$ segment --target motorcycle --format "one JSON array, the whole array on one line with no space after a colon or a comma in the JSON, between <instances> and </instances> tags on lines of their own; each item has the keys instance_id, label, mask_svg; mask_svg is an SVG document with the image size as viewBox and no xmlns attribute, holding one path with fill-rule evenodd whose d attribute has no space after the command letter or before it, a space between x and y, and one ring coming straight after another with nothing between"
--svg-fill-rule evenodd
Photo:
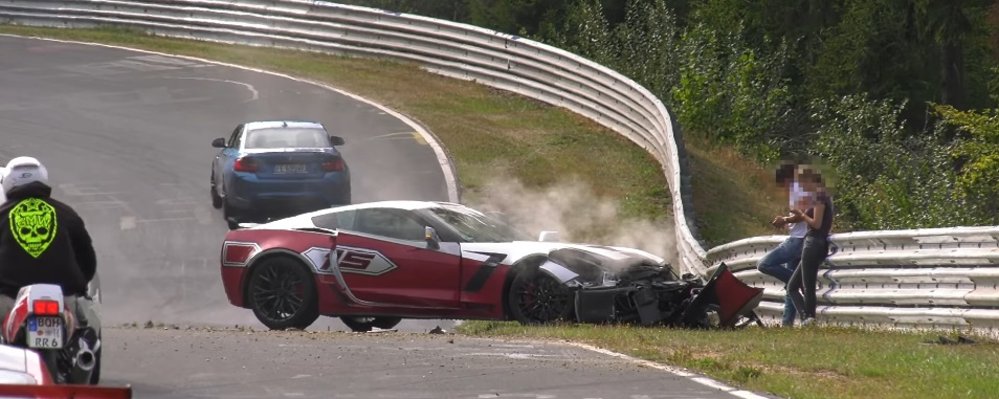
<instances>
[{"instance_id":1,"label":"motorcycle","mask_svg":"<svg viewBox=\"0 0 999 399\"><path fill-rule=\"evenodd\" d=\"M100 330L100 321L95 311L81 298L77 298L77 306L81 307L87 320L85 325L78 320L72 308L67 308L68 298L64 296L60 286L49 284L34 284L20 288L15 300L14 308L4 317L0 338L4 344L32 350L38 353L56 384L98 384L100 376L100 355L101 351ZM85 298L90 299L99 294L99 288L94 287L99 284L96 279L91 285L90 294ZM99 297L93 300L95 306L99 301Z\"/></svg>"}]
</instances>

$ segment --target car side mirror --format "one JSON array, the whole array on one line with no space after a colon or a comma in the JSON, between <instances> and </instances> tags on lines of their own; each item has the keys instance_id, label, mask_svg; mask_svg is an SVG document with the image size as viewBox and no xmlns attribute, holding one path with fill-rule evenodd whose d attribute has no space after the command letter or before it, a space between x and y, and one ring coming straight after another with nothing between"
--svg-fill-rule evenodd
<instances>
[{"instance_id":1,"label":"car side mirror","mask_svg":"<svg viewBox=\"0 0 999 399\"><path fill-rule=\"evenodd\" d=\"M541 231L539 235L538 241L543 242L559 242L560 239L558 231Z\"/></svg>"},{"instance_id":2,"label":"car side mirror","mask_svg":"<svg viewBox=\"0 0 999 399\"><path fill-rule=\"evenodd\" d=\"M224 148L226 147L224 138L217 138L212 141L212 147L217 148Z\"/></svg>"},{"instance_id":3,"label":"car side mirror","mask_svg":"<svg viewBox=\"0 0 999 399\"><path fill-rule=\"evenodd\" d=\"M425 239L427 243L427 248L431 249L436 250L440 249L440 239L436 231L433 227L427 226L425 228Z\"/></svg>"},{"instance_id":4,"label":"car side mirror","mask_svg":"<svg viewBox=\"0 0 999 399\"><path fill-rule=\"evenodd\" d=\"M340 146L345 144L345 141L343 137L331 135L330 140L333 146Z\"/></svg>"}]
</instances>

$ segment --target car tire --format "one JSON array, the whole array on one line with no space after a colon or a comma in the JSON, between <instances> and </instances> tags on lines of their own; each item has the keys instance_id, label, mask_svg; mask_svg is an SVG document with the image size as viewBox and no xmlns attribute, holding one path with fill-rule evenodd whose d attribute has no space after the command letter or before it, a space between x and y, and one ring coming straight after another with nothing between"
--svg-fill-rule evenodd
<instances>
[{"instance_id":1,"label":"car tire","mask_svg":"<svg viewBox=\"0 0 999 399\"><path fill-rule=\"evenodd\" d=\"M223 204L223 199L219 194L216 188L214 175L212 175L211 186L210 184L211 198L213 208L218 209L222 208Z\"/></svg>"},{"instance_id":2,"label":"car tire","mask_svg":"<svg viewBox=\"0 0 999 399\"><path fill-rule=\"evenodd\" d=\"M311 325L319 316L317 291L313 275L301 262L285 257L275 257L263 260L253 268L247 286L247 303L261 323L273 330L304 329Z\"/></svg>"},{"instance_id":3,"label":"car tire","mask_svg":"<svg viewBox=\"0 0 999 399\"><path fill-rule=\"evenodd\" d=\"M239 228L240 219L238 213L233 206L228 203L228 201L224 201L222 208L223 217L226 222L229 229L234 230Z\"/></svg>"},{"instance_id":4,"label":"car tire","mask_svg":"<svg viewBox=\"0 0 999 399\"><path fill-rule=\"evenodd\" d=\"M573 292L566 286L547 274L536 269L522 269L514 278L509 288L507 299L509 312L513 318L522 324L546 324L568 319L574 308Z\"/></svg>"},{"instance_id":5,"label":"car tire","mask_svg":"<svg viewBox=\"0 0 999 399\"><path fill-rule=\"evenodd\" d=\"M391 329L400 323L402 319L397 317L386 317L344 316L340 318L343 323L354 332L366 332L370 331L374 328L385 329Z\"/></svg>"}]
</instances>

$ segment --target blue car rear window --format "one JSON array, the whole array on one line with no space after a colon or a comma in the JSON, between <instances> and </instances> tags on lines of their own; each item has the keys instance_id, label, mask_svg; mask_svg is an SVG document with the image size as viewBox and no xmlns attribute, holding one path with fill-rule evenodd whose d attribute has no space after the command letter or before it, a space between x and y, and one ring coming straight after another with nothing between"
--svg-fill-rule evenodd
<instances>
[{"instance_id":1,"label":"blue car rear window","mask_svg":"<svg viewBox=\"0 0 999 399\"><path fill-rule=\"evenodd\" d=\"M330 142L327 134L324 130L311 128L267 128L249 131L246 136L245 143L245 149L291 148L325 148L330 147Z\"/></svg>"}]
</instances>

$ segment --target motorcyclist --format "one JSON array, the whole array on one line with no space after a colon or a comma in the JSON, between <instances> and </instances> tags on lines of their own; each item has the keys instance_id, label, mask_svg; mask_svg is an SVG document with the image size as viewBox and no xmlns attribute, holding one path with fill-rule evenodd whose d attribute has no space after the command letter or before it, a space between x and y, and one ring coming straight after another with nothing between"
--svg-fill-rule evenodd
<instances>
[{"instance_id":1,"label":"motorcyclist","mask_svg":"<svg viewBox=\"0 0 999 399\"><path fill-rule=\"evenodd\" d=\"M90 236L81 217L69 206L50 197L52 189L48 184L48 174L46 168L37 159L30 157L18 157L10 160L0 176L0 183L7 200L0 206L0 317L5 317L13 307L15 298L20 288L28 285L44 283L58 285L62 288L67 309L72 310L80 326L87 326L87 313L92 311L93 302L86 297L89 283L96 273L96 257Z\"/></svg>"}]
</instances>

